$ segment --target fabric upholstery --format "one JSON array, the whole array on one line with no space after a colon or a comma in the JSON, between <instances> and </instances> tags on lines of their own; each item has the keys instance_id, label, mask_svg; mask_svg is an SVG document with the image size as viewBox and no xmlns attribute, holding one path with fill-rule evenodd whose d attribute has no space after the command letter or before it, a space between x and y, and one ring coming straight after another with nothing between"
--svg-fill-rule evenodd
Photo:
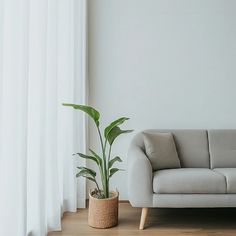
<instances>
[{"instance_id":1,"label":"fabric upholstery","mask_svg":"<svg viewBox=\"0 0 236 236\"><path fill-rule=\"evenodd\" d=\"M177 169L161 170L154 172L153 183L153 192L161 194L171 194L169 193L178 194L202 194L206 193L208 194L217 193L215 194L222 193L226 193L226 182L224 176L216 172L209 169L199 168L180 168L182 169Z\"/></svg>"},{"instance_id":2,"label":"fabric upholstery","mask_svg":"<svg viewBox=\"0 0 236 236\"><path fill-rule=\"evenodd\" d=\"M236 207L236 194L154 194L153 197L153 204L148 207L169 208L209 208L232 207Z\"/></svg>"},{"instance_id":3,"label":"fabric upholstery","mask_svg":"<svg viewBox=\"0 0 236 236\"><path fill-rule=\"evenodd\" d=\"M129 200L132 206L141 207L149 206L152 205L152 199L153 195L152 186L152 177L153 177L151 164L149 160L142 149L140 148L139 143L139 135L136 135L131 144L129 149L128 156L128 192Z\"/></svg>"},{"instance_id":4,"label":"fabric upholstery","mask_svg":"<svg viewBox=\"0 0 236 236\"><path fill-rule=\"evenodd\" d=\"M236 193L236 168L217 168L213 170L216 171L216 172L221 174L225 177L227 189L227 193L233 194L231 193Z\"/></svg>"},{"instance_id":5,"label":"fabric upholstery","mask_svg":"<svg viewBox=\"0 0 236 236\"><path fill-rule=\"evenodd\" d=\"M142 132L138 133L134 138L130 146L128 157L128 185L129 199L132 206L137 207L171 207L175 208L186 207L236 207L235 180L235 170L236 130L210 130L209 132L202 130L144 130L149 133L166 132L171 132L174 138L181 166L187 168L159 170L152 173L152 168L151 163L145 154L145 147ZM211 158L208 157L210 152ZM209 169L211 166L213 169Z\"/></svg>"},{"instance_id":6,"label":"fabric upholstery","mask_svg":"<svg viewBox=\"0 0 236 236\"><path fill-rule=\"evenodd\" d=\"M180 163L176 149L175 142L171 133L147 133L143 132L144 138L145 152L151 163L153 170L167 169L172 168L180 168Z\"/></svg>"},{"instance_id":7,"label":"fabric upholstery","mask_svg":"<svg viewBox=\"0 0 236 236\"><path fill-rule=\"evenodd\" d=\"M211 168L225 168L227 167L232 168L236 168L236 130L210 130L208 131L209 141L209 148L210 154Z\"/></svg>"},{"instance_id":8,"label":"fabric upholstery","mask_svg":"<svg viewBox=\"0 0 236 236\"><path fill-rule=\"evenodd\" d=\"M205 130L178 130L164 129L162 130L158 129L154 129L150 130L146 130L143 132L148 133L157 133L164 132L164 133L168 132L172 133L174 138L177 151L181 166L181 167L186 168L209 168L210 166L210 161L208 145L207 131ZM143 137L142 133L138 133L136 141L137 143L143 150L144 148L144 144Z\"/></svg>"},{"instance_id":9,"label":"fabric upholstery","mask_svg":"<svg viewBox=\"0 0 236 236\"><path fill-rule=\"evenodd\" d=\"M181 165L181 167L186 168L209 168L209 154L208 147L207 132L204 130L174 130L170 132L172 132L174 136L177 150L180 159Z\"/></svg>"}]
</instances>

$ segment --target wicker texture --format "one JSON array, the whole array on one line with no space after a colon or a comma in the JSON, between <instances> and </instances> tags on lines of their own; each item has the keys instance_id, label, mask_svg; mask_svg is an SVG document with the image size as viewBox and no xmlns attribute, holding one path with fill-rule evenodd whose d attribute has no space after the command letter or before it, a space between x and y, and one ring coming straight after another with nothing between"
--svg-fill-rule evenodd
<instances>
[{"instance_id":1,"label":"wicker texture","mask_svg":"<svg viewBox=\"0 0 236 236\"><path fill-rule=\"evenodd\" d=\"M89 207L88 222L89 226L96 228L109 228L117 225L118 223L118 196L119 196L118 192L111 192L111 197L106 199L98 199L93 197L91 193L89 195Z\"/></svg>"}]
</instances>

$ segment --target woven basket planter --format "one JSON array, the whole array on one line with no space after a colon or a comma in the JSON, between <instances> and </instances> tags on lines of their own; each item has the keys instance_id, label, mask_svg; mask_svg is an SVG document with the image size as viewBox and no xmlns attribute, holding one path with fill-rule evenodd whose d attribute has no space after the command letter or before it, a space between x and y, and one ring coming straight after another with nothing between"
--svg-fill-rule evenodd
<instances>
[{"instance_id":1,"label":"woven basket planter","mask_svg":"<svg viewBox=\"0 0 236 236\"><path fill-rule=\"evenodd\" d=\"M88 222L89 226L96 228L109 228L117 225L118 223L118 201L119 193L114 191L111 192L111 197L106 199L98 199L92 196L92 192L89 193L89 207Z\"/></svg>"}]
</instances>

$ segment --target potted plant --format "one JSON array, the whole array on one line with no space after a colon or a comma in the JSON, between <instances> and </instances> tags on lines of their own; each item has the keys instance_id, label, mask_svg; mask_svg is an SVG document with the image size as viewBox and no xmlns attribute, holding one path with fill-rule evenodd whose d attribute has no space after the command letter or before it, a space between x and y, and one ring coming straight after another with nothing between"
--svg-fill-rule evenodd
<instances>
[{"instance_id":1,"label":"potted plant","mask_svg":"<svg viewBox=\"0 0 236 236\"><path fill-rule=\"evenodd\" d=\"M122 162L122 159L118 156L112 158L112 146L115 140L119 135L132 132L134 130L123 130L118 127L130 118L122 117L112 122L101 133L100 124L100 114L97 110L90 106L81 105L73 104L69 104L65 103L64 106L69 106L84 112L94 121L98 134L99 141L101 146L101 151L99 154L93 150L89 148L90 154L88 155L81 153L76 153L80 158L84 158L95 163L98 167L99 172L101 181L101 186L99 186L97 179L97 174L95 170L82 166L77 167L79 171L76 175L76 177L84 177L91 181L95 184L95 189L89 192L89 207L88 222L90 226L97 228L108 228L117 225L118 221L118 195L119 195L117 191L110 191L109 186L109 182L111 177L121 169L114 167L115 162Z\"/></svg>"}]
</instances>

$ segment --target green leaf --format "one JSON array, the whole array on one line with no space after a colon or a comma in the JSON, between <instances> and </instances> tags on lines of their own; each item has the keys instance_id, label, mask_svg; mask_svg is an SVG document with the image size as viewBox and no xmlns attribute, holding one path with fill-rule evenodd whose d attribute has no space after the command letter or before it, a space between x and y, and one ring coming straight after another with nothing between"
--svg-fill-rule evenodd
<instances>
[{"instance_id":1,"label":"green leaf","mask_svg":"<svg viewBox=\"0 0 236 236\"><path fill-rule=\"evenodd\" d=\"M114 127L109 133L108 137L107 138L108 141L110 145L112 145L115 139L120 135L125 133L129 133L133 131L134 130L122 130L118 127Z\"/></svg>"},{"instance_id":2,"label":"green leaf","mask_svg":"<svg viewBox=\"0 0 236 236\"><path fill-rule=\"evenodd\" d=\"M80 172L76 174L76 177L83 177L89 179L91 181L96 183L96 180L94 178L90 177L85 174L80 174Z\"/></svg>"},{"instance_id":3,"label":"green leaf","mask_svg":"<svg viewBox=\"0 0 236 236\"><path fill-rule=\"evenodd\" d=\"M97 126L97 127L99 126L99 122L100 114L97 110L90 106L81 105L73 104L63 103L64 106L70 106L74 108L75 109L81 110L82 111L86 113L93 119Z\"/></svg>"},{"instance_id":4,"label":"green leaf","mask_svg":"<svg viewBox=\"0 0 236 236\"><path fill-rule=\"evenodd\" d=\"M85 174L88 175L86 174L90 175L95 178L96 174L97 173L93 170L85 167L76 167L81 171L78 173L80 176Z\"/></svg>"},{"instance_id":5,"label":"green leaf","mask_svg":"<svg viewBox=\"0 0 236 236\"><path fill-rule=\"evenodd\" d=\"M87 155L80 153L75 153L78 155L82 158L83 158L87 159L92 160L97 163L98 166L100 164L98 159L96 157Z\"/></svg>"},{"instance_id":6,"label":"green leaf","mask_svg":"<svg viewBox=\"0 0 236 236\"><path fill-rule=\"evenodd\" d=\"M104 133L104 137L107 138L109 133L110 133L113 128L117 126L123 124L121 123L125 123L123 122L127 120L130 119L126 117L122 117L114 121L108 126L105 128Z\"/></svg>"},{"instance_id":7,"label":"green leaf","mask_svg":"<svg viewBox=\"0 0 236 236\"><path fill-rule=\"evenodd\" d=\"M109 178L113 176L117 171L122 170L123 169L113 168L111 169L110 170Z\"/></svg>"},{"instance_id":8,"label":"green leaf","mask_svg":"<svg viewBox=\"0 0 236 236\"><path fill-rule=\"evenodd\" d=\"M110 160L108 166L109 170L111 168L116 161L121 162L122 162L122 159L120 157L116 156L116 157Z\"/></svg>"},{"instance_id":9,"label":"green leaf","mask_svg":"<svg viewBox=\"0 0 236 236\"><path fill-rule=\"evenodd\" d=\"M79 171L76 175L76 177L81 177L79 176L85 177L90 176L90 173L86 170L83 170Z\"/></svg>"},{"instance_id":10,"label":"green leaf","mask_svg":"<svg viewBox=\"0 0 236 236\"><path fill-rule=\"evenodd\" d=\"M101 166L102 161L101 157L91 149L89 149L89 150L99 162Z\"/></svg>"}]
</instances>

